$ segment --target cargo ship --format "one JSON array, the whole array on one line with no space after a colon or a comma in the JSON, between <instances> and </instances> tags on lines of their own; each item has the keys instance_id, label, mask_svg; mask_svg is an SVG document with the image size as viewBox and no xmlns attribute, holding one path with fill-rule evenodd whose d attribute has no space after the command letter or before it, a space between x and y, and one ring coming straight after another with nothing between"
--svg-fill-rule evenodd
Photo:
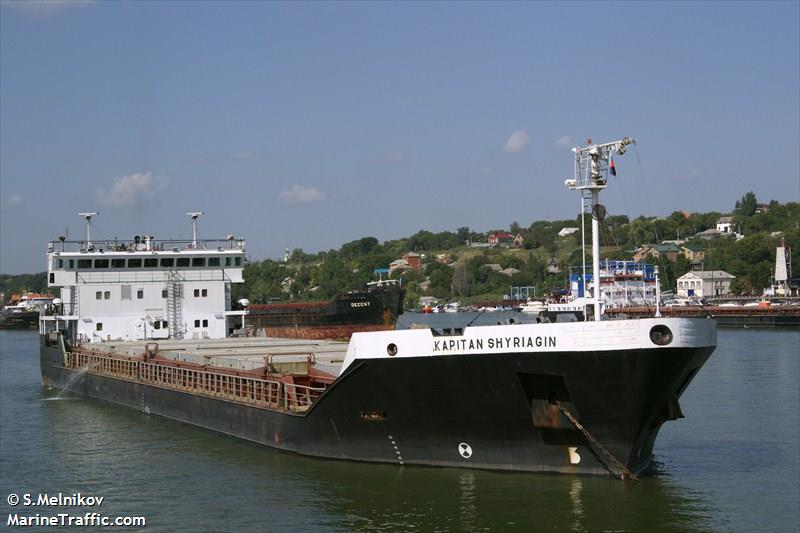
<instances>
[{"instance_id":1,"label":"cargo ship","mask_svg":"<svg viewBox=\"0 0 800 533\"><path fill-rule=\"evenodd\" d=\"M709 319L652 317L635 320L603 320L600 312L590 313L592 321L464 327L446 330L418 329L353 333L349 342L261 337L226 338L226 332L240 328L247 312L232 308L230 284L242 282L243 239L217 243L196 240L187 243L147 240L122 249L91 244L87 217L87 238L70 251L53 242L48 249L48 280L62 295L40 322L42 380L47 385L277 448L310 456L371 462L518 471L608 475L631 480L648 468L661 424L682 417L679 398L716 347L716 323ZM593 213L599 213L598 194L605 186L611 154L621 155L633 141L627 139L575 149L575 179L567 181L569 189L591 193ZM597 220L593 218L593 249L599 249Z\"/></svg>"},{"instance_id":2,"label":"cargo ship","mask_svg":"<svg viewBox=\"0 0 800 533\"><path fill-rule=\"evenodd\" d=\"M13 295L10 304L3 307L0 311L0 329L36 329L38 325L40 311L51 303L55 297L49 294L25 293L21 295Z\"/></svg>"},{"instance_id":3,"label":"cargo ship","mask_svg":"<svg viewBox=\"0 0 800 533\"><path fill-rule=\"evenodd\" d=\"M348 292L331 301L315 302L298 302L259 304L248 304L247 309L247 325L258 333L271 337L315 339L348 340L355 331L370 331L393 330L399 316L403 313L405 291L400 280L390 280L371 281L361 289Z\"/></svg>"}]
</instances>

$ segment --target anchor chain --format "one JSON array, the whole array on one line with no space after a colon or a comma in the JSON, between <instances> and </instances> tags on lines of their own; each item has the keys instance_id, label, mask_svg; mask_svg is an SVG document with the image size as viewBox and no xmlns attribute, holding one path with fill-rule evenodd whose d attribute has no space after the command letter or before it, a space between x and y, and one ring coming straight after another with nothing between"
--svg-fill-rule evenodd
<instances>
[{"instance_id":1,"label":"anchor chain","mask_svg":"<svg viewBox=\"0 0 800 533\"><path fill-rule=\"evenodd\" d=\"M562 406L560 402L556 402L557 407L584 436L590 444L600 454L601 458L605 458L604 462L606 466L613 474L614 472L610 465L614 466L620 471L616 475L622 480L628 479L639 482L639 478L615 457L592 436L588 431L567 409Z\"/></svg>"}]
</instances>

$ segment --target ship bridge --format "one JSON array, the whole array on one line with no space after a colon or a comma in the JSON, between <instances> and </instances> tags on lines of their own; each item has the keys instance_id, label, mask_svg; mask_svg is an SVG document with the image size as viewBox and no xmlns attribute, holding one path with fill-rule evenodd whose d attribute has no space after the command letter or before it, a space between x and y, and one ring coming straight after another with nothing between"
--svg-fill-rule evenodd
<instances>
[{"instance_id":1,"label":"ship bridge","mask_svg":"<svg viewBox=\"0 0 800 533\"><path fill-rule=\"evenodd\" d=\"M129 240L91 241L87 231L87 238L79 242L62 239L48 243L48 287L60 287L61 299L42 320L42 331L65 327L78 342L125 340L200 338L221 338L243 325L244 310L233 310L230 285L243 282L243 269L246 258L246 241L230 236L226 239L158 240L148 235L136 236Z\"/></svg>"}]
</instances>

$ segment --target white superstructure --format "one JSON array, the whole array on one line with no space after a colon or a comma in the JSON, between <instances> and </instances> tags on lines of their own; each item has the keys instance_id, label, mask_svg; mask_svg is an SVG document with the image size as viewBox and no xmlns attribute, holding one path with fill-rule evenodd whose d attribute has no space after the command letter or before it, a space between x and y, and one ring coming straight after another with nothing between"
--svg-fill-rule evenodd
<instances>
[{"instance_id":1,"label":"white superstructure","mask_svg":"<svg viewBox=\"0 0 800 533\"><path fill-rule=\"evenodd\" d=\"M225 240L183 240L157 240L148 235L136 236L130 241L103 242L89 240L90 217L82 214L87 220L87 237L85 241L67 241L63 239L48 244L48 287L60 287L60 301L56 301L50 314L42 317L42 331L60 328L69 329L73 339L83 342L180 338L223 338L234 329L242 327L242 320L246 311L232 309L231 284L243 282L243 268L245 260L245 240L230 236Z\"/></svg>"}]
</instances>

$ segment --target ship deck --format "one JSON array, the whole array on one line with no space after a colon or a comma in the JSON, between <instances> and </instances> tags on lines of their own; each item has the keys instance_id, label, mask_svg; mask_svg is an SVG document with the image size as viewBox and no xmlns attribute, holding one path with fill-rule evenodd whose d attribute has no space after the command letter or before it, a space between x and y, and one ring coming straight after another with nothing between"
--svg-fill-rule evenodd
<instances>
[{"instance_id":1,"label":"ship deck","mask_svg":"<svg viewBox=\"0 0 800 533\"><path fill-rule=\"evenodd\" d=\"M130 356L143 355L148 344L157 343L160 357L178 362L185 362L219 368L249 371L265 366L265 361L273 364L290 365L294 363L306 363L310 358L316 368L335 376L340 372L349 343L338 341L311 340L263 337L240 337L219 339L196 339L144 341L109 341L96 345L102 350Z\"/></svg>"}]
</instances>

